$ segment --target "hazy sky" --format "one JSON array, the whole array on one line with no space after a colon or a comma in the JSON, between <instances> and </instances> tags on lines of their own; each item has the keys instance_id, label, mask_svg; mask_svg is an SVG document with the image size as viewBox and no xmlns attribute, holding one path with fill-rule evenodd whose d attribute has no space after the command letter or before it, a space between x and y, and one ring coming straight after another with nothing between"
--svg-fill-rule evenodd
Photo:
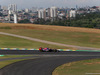
<instances>
[{"instance_id":1,"label":"hazy sky","mask_svg":"<svg viewBox=\"0 0 100 75\"><path fill-rule=\"evenodd\" d=\"M62 7L75 7L77 5L81 7L84 6L94 6L95 5L100 6L100 0L0 0L0 5L4 5L2 6L6 5L7 6L12 3L13 5L13 3L18 5L16 6L19 8L25 8L38 7L47 7L45 8L53 6Z\"/></svg>"}]
</instances>

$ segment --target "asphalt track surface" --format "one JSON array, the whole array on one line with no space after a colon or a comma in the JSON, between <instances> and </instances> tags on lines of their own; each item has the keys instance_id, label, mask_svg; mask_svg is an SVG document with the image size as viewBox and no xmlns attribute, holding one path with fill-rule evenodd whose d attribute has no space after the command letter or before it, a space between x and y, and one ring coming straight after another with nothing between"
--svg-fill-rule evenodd
<instances>
[{"instance_id":1,"label":"asphalt track surface","mask_svg":"<svg viewBox=\"0 0 100 75\"><path fill-rule=\"evenodd\" d=\"M32 54L30 55L34 55L38 56L36 55L41 56L100 56L100 52L84 52L86 51L82 52L80 52L76 51L78 52L74 51L67 51L63 52L65 51L59 52L41 52L33 50L0 50L0 54L12 54L16 55L14 54L19 55L19 54L23 55L21 54L25 55Z\"/></svg>"},{"instance_id":2,"label":"asphalt track surface","mask_svg":"<svg viewBox=\"0 0 100 75\"><path fill-rule=\"evenodd\" d=\"M13 64L9 65L5 67L0 70L0 75L52 75L53 70L57 67L65 63L76 61L89 59L100 58L100 52L46 52L30 51L23 51L25 50L21 51L13 50L9 51L5 50L0 50L0 54L33 54L35 57L35 55L39 58L33 59L31 59L23 61L17 62Z\"/></svg>"}]
</instances>

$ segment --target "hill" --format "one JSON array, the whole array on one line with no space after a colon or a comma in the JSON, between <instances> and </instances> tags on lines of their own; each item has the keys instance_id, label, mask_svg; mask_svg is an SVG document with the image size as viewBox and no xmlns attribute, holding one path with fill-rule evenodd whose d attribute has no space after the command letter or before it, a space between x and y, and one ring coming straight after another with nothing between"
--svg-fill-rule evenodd
<instances>
[{"instance_id":1,"label":"hill","mask_svg":"<svg viewBox=\"0 0 100 75\"><path fill-rule=\"evenodd\" d=\"M69 32L67 31L72 32L80 32L93 33L100 33L100 29L87 28L75 27L59 26L51 25L44 25L30 24L18 24L4 23L0 23L0 27L6 27L16 28L20 28L25 29L23 28L28 29L36 29L47 30L60 31ZM0 28L1 29L3 28Z\"/></svg>"},{"instance_id":2,"label":"hill","mask_svg":"<svg viewBox=\"0 0 100 75\"><path fill-rule=\"evenodd\" d=\"M42 40L53 41L51 42L56 42L64 44L74 45L81 46L89 47L100 48L100 30L98 29L85 28L73 27L58 26L44 25L28 24L11 24L1 23L0 26L0 31L5 32L16 34L20 35L27 36L40 39Z\"/></svg>"}]
</instances>

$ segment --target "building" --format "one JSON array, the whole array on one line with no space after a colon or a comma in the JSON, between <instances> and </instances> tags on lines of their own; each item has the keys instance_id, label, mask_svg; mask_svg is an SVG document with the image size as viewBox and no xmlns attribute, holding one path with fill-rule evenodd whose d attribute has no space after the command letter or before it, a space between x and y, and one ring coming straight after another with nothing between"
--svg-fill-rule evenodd
<instances>
[{"instance_id":1,"label":"building","mask_svg":"<svg viewBox=\"0 0 100 75\"><path fill-rule=\"evenodd\" d=\"M57 16L57 8L55 7L50 7L52 8L42 9L38 10L38 18L41 18L45 20L51 19L52 21L56 20Z\"/></svg>"},{"instance_id":2,"label":"building","mask_svg":"<svg viewBox=\"0 0 100 75\"><path fill-rule=\"evenodd\" d=\"M100 10L100 6L98 6L99 12Z\"/></svg>"},{"instance_id":3,"label":"building","mask_svg":"<svg viewBox=\"0 0 100 75\"><path fill-rule=\"evenodd\" d=\"M46 10L45 9L42 9L38 10L38 18L40 18L45 19L46 15Z\"/></svg>"},{"instance_id":4,"label":"building","mask_svg":"<svg viewBox=\"0 0 100 75\"><path fill-rule=\"evenodd\" d=\"M76 16L76 10L71 10L70 13L70 18L75 18Z\"/></svg>"},{"instance_id":5,"label":"building","mask_svg":"<svg viewBox=\"0 0 100 75\"><path fill-rule=\"evenodd\" d=\"M3 11L9 10L8 9L8 7L6 6L4 6L2 7Z\"/></svg>"},{"instance_id":6,"label":"building","mask_svg":"<svg viewBox=\"0 0 100 75\"><path fill-rule=\"evenodd\" d=\"M67 9L66 14L66 18L69 19L70 17L70 9Z\"/></svg>"},{"instance_id":7,"label":"building","mask_svg":"<svg viewBox=\"0 0 100 75\"><path fill-rule=\"evenodd\" d=\"M13 17L14 23L17 23L17 5L13 4L10 4L8 7L8 9L9 13L8 11L9 23L11 20L11 16L12 18L11 14L13 14Z\"/></svg>"},{"instance_id":8,"label":"building","mask_svg":"<svg viewBox=\"0 0 100 75\"><path fill-rule=\"evenodd\" d=\"M57 16L57 8L55 7L51 7L50 10L50 17L52 18L56 18Z\"/></svg>"},{"instance_id":9,"label":"building","mask_svg":"<svg viewBox=\"0 0 100 75\"><path fill-rule=\"evenodd\" d=\"M2 9L0 4L0 11Z\"/></svg>"},{"instance_id":10,"label":"building","mask_svg":"<svg viewBox=\"0 0 100 75\"><path fill-rule=\"evenodd\" d=\"M51 16L50 9L51 8L47 8L45 12L46 14L45 13L45 18L46 20L51 19L51 18L50 14Z\"/></svg>"},{"instance_id":11,"label":"building","mask_svg":"<svg viewBox=\"0 0 100 75\"><path fill-rule=\"evenodd\" d=\"M46 12L48 13L46 14L49 20L51 16L50 15L50 8L47 8Z\"/></svg>"},{"instance_id":12,"label":"building","mask_svg":"<svg viewBox=\"0 0 100 75\"><path fill-rule=\"evenodd\" d=\"M15 4L10 4L8 7L9 11L10 10L14 12L17 12L17 5ZM10 8L11 9L9 9L9 8Z\"/></svg>"},{"instance_id":13,"label":"building","mask_svg":"<svg viewBox=\"0 0 100 75\"><path fill-rule=\"evenodd\" d=\"M29 13L29 9L26 8L25 11L27 13Z\"/></svg>"}]
</instances>

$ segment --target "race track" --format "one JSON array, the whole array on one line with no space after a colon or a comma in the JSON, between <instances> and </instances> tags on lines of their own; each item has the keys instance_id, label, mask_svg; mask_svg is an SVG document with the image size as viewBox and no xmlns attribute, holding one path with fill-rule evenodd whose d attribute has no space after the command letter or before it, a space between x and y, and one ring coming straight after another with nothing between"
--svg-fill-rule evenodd
<instances>
[{"instance_id":1,"label":"race track","mask_svg":"<svg viewBox=\"0 0 100 75\"><path fill-rule=\"evenodd\" d=\"M0 75L52 75L52 71L57 67L60 65L62 65L62 64L75 61L88 59L99 58L100 58L100 52L56 52L58 53L50 52L41 52L43 53L36 51L14 51L16 50L12 51L8 51L4 50L3 52L1 49L0 54L32 54L38 56L39 56L39 58L22 61L15 63L5 67L0 70Z\"/></svg>"}]
</instances>

